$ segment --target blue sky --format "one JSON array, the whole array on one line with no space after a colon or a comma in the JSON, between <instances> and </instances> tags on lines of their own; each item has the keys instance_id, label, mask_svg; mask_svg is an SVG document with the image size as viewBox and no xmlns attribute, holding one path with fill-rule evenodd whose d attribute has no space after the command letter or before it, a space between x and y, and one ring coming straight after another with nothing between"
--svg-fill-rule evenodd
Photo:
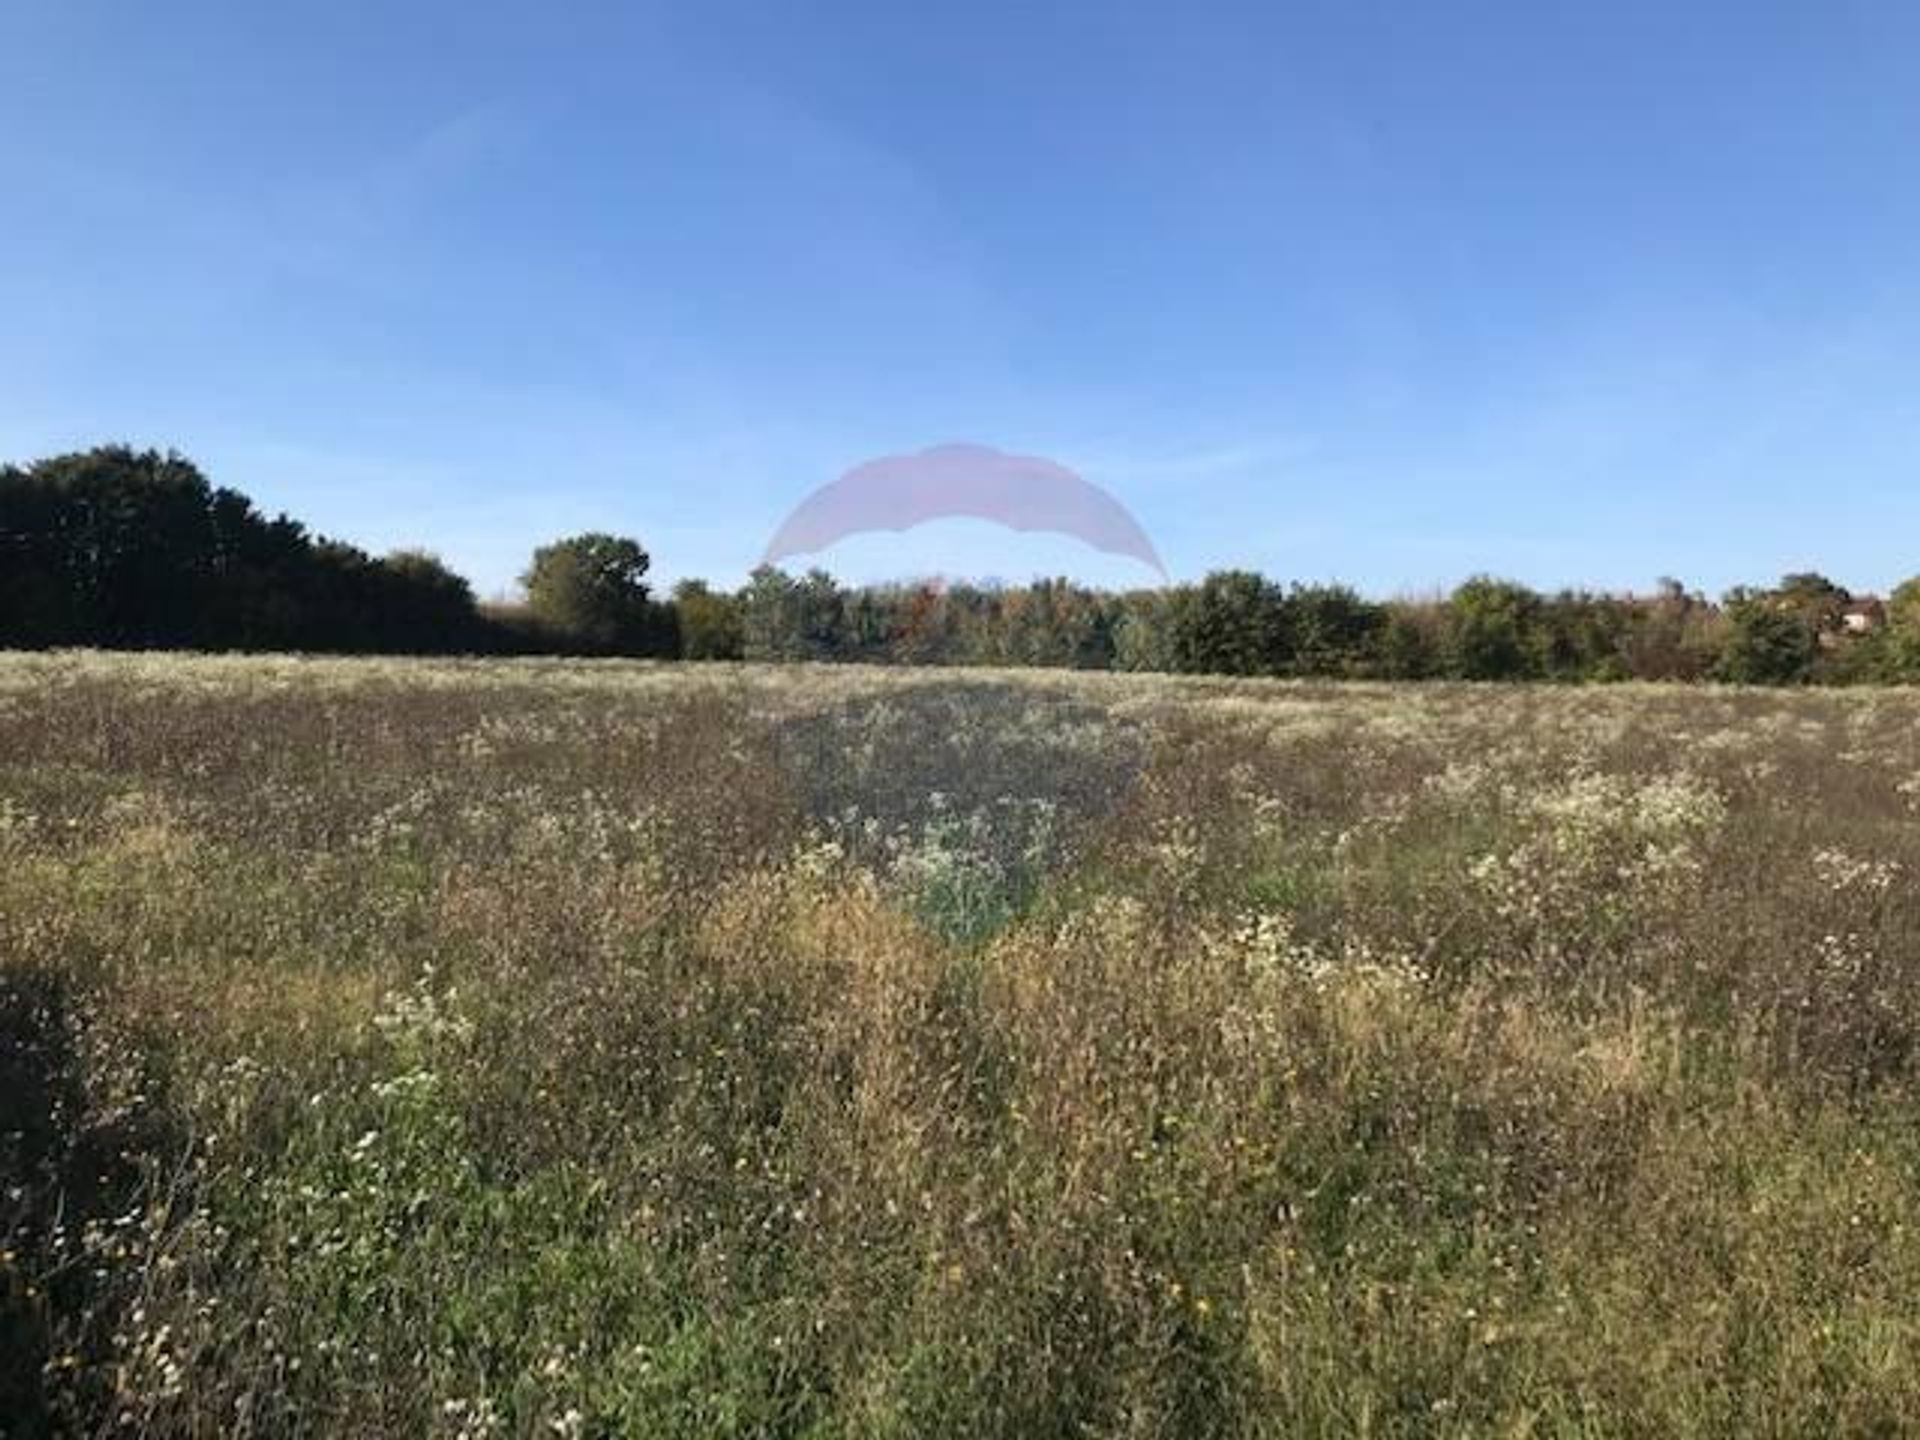
<instances>
[{"instance_id":1,"label":"blue sky","mask_svg":"<svg viewBox=\"0 0 1920 1440\"><path fill-rule=\"evenodd\" d=\"M1643 587L1668 572L1710 589L1814 565L1861 589L1920 572L1920 10L1913 3L1365 3L1058 4L430 3L0 0L0 456L18 459L113 438L184 450L221 481L370 549L426 543L492 593L509 584L535 542L588 527L638 534L662 576L742 577L788 508L868 457L961 440L1052 456L1127 503L1178 577L1233 563L1392 594L1492 571L1536 583ZM1066 573L1115 584L1151 576L1068 540L956 520L841 544L819 558L842 575Z\"/></svg>"}]
</instances>

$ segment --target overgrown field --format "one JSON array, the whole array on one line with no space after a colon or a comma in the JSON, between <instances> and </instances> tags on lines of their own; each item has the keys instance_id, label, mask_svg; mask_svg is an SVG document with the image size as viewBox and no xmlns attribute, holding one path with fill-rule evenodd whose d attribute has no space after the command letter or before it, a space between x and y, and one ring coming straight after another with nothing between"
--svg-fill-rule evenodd
<instances>
[{"instance_id":1,"label":"overgrown field","mask_svg":"<svg viewBox=\"0 0 1920 1440\"><path fill-rule=\"evenodd\" d=\"M0 1431L223 1436L1897 1435L1920 1424L1920 693L1288 685L1094 676L496 662L315 662L52 655L0 664Z\"/></svg>"}]
</instances>

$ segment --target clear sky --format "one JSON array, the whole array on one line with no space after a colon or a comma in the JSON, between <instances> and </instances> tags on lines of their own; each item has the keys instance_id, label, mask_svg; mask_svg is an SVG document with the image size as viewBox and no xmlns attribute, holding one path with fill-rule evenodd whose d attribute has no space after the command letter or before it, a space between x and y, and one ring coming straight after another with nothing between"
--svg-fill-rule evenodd
<instances>
[{"instance_id":1,"label":"clear sky","mask_svg":"<svg viewBox=\"0 0 1920 1440\"><path fill-rule=\"evenodd\" d=\"M960 440L1053 457L1123 500L1181 578L1233 563L1391 594L1492 571L1536 583L1644 587L1666 572L1711 589L1814 565L1861 589L1920 572L1920 14L1914 0L1210 3L580 3L0 0L0 457L17 459L111 439L180 449L263 505L375 550L423 542L493 593L510 582L534 542L588 527L638 535L662 576L742 577L788 508L869 457ZM839 574L1067 572L1113 583L1152 577L1070 541L946 520L913 535L850 540L819 557Z\"/></svg>"}]
</instances>

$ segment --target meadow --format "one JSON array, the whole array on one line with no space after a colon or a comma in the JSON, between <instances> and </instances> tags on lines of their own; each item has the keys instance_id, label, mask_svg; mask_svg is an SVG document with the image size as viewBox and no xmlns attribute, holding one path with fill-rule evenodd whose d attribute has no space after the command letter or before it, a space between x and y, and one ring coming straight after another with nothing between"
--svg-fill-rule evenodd
<instances>
[{"instance_id":1,"label":"meadow","mask_svg":"<svg viewBox=\"0 0 1920 1440\"><path fill-rule=\"evenodd\" d=\"M906 1437L1899 1435L1920 1425L1920 693L1621 686L1350 685L1094 674L586 662L194 658L63 653L0 658L0 1435Z\"/></svg>"}]
</instances>

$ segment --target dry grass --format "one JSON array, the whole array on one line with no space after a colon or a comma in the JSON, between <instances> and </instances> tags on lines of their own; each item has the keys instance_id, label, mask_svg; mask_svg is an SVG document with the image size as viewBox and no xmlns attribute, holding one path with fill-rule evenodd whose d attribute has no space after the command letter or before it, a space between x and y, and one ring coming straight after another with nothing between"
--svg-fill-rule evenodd
<instances>
[{"instance_id":1,"label":"dry grass","mask_svg":"<svg viewBox=\"0 0 1920 1440\"><path fill-rule=\"evenodd\" d=\"M206 1435L1895 1435L1920 1427L1920 1112L1920 694L1393 687L1073 676L530 662L322 662L60 656L0 660L0 1431Z\"/></svg>"}]
</instances>

